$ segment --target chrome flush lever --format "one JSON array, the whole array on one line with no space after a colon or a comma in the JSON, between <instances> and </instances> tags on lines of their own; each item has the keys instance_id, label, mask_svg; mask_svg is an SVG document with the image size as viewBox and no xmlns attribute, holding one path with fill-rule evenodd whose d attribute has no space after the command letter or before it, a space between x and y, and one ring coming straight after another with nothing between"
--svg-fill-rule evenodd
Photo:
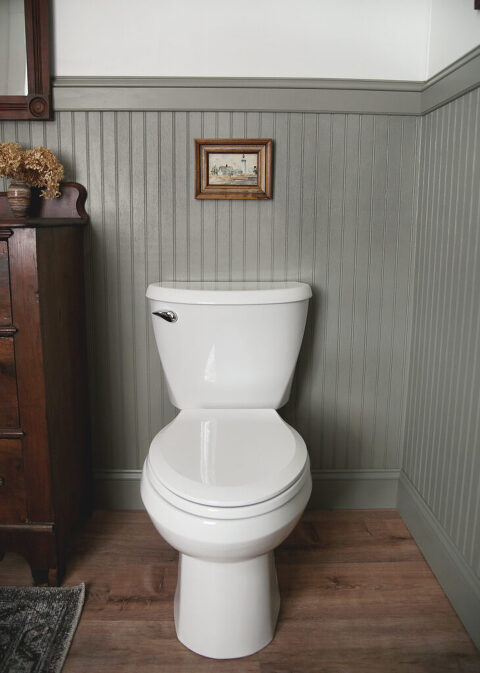
<instances>
[{"instance_id":1,"label":"chrome flush lever","mask_svg":"<svg viewBox=\"0 0 480 673\"><path fill-rule=\"evenodd\" d=\"M152 313L154 315L162 318L168 322L172 323L177 322L178 318L177 314L173 311L156 311Z\"/></svg>"}]
</instances>

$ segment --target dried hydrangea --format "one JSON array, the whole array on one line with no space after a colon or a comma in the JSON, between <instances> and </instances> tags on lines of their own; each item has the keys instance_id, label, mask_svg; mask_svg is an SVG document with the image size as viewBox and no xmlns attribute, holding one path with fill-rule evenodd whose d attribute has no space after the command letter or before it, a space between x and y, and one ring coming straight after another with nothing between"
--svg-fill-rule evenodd
<instances>
[{"instance_id":1,"label":"dried hydrangea","mask_svg":"<svg viewBox=\"0 0 480 673\"><path fill-rule=\"evenodd\" d=\"M0 177L7 177L17 179L18 172L20 171L23 158L23 151L20 145L15 142L5 142L0 144Z\"/></svg>"},{"instance_id":2,"label":"dried hydrangea","mask_svg":"<svg viewBox=\"0 0 480 673\"><path fill-rule=\"evenodd\" d=\"M64 170L54 153L44 147L40 146L30 150L23 150L18 143L7 142L0 144L0 176L22 181L34 186L43 188L39 195L49 199L60 196L59 184L64 174Z\"/></svg>"},{"instance_id":3,"label":"dried hydrangea","mask_svg":"<svg viewBox=\"0 0 480 673\"><path fill-rule=\"evenodd\" d=\"M59 183L65 173L62 165L58 160L54 153L40 145L32 150L25 150L23 163L25 172L25 181L34 186L44 188L40 195L46 198L53 198L60 195L59 188Z\"/></svg>"}]
</instances>

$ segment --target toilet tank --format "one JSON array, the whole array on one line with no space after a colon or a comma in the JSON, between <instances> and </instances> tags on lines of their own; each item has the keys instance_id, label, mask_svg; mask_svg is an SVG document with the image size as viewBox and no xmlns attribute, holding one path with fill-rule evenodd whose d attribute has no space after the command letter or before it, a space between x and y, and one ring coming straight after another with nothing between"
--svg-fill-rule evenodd
<instances>
[{"instance_id":1,"label":"toilet tank","mask_svg":"<svg viewBox=\"0 0 480 673\"><path fill-rule=\"evenodd\" d=\"M171 401L178 409L205 408L279 408L287 402L304 331L311 288L307 284L295 282L164 282L151 284L147 290L155 336Z\"/></svg>"}]
</instances>

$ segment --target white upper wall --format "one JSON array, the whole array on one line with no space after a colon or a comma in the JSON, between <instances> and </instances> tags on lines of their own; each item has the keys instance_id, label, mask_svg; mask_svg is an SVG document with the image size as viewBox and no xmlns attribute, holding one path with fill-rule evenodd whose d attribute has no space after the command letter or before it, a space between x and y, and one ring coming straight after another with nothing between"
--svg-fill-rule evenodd
<instances>
[{"instance_id":1,"label":"white upper wall","mask_svg":"<svg viewBox=\"0 0 480 673\"><path fill-rule=\"evenodd\" d=\"M55 49L54 74L59 76L177 76L270 77L298 77L399 80L422 80L480 42L480 32L470 26L467 5L477 28L480 12L473 12L473 0L322 0L243 0L239 3L222 0L53 0ZM433 18L432 43L429 50L430 14ZM462 16L459 26L455 25L458 5ZM445 35L448 27L454 35Z\"/></svg>"},{"instance_id":2,"label":"white upper wall","mask_svg":"<svg viewBox=\"0 0 480 673\"><path fill-rule=\"evenodd\" d=\"M473 10L474 0L431 0L432 5L431 10L429 49L426 73L427 79L435 74L480 44L480 10Z\"/></svg>"},{"instance_id":3,"label":"white upper wall","mask_svg":"<svg viewBox=\"0 0 480 673\"><path fill-rule=\"evenodd\" d=\"M399 2L374 0L210 0L54 0L55 74L59 76L92 75L123 76L325 77L332 78L419 79L423 77L426 54L425 40L430 0L403 0Z\"/></svg>"}]
</instances>

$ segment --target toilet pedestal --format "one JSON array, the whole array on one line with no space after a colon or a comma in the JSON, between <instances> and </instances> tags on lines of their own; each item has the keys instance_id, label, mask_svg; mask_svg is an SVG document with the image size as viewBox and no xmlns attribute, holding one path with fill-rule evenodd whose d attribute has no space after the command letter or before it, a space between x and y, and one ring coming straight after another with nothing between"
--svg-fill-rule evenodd
<instances>
[{"instance_id":1,"label":"toilet pedestal","mask_svg":"<svg viewBox=\"0 0 480 673\"><path fill-rule=\"evenodd\" d=\"M178 582L175 597L174 617L177 635L180 641L190 649L203 656L221 659L247 656L265 647L273 638L280 605L280 600L273 551L254 558L235 562L215 562L180 554Z\"/></svg>"}]
</instances>

